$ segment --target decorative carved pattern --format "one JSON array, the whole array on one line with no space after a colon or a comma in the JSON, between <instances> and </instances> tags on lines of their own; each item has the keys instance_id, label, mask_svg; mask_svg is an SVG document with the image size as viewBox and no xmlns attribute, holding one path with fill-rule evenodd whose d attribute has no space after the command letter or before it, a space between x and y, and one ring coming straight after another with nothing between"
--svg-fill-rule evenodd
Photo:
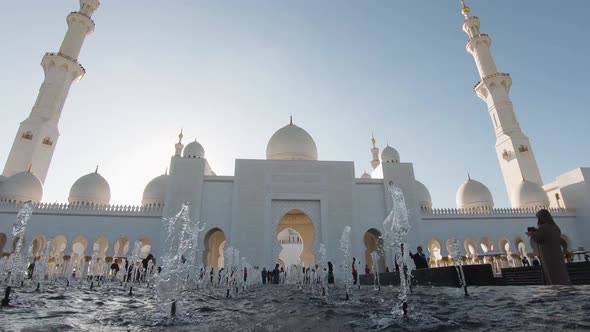
<instances>
[{"instance_id":1,"label":"decorative carved pattern","mask_svg":"<svg viewBox=\"0 0 590 332\"><path fill-rule=\"evenodd\" d=\"M32 140L33 136L32 132L30 131L26 131L28 132L24 132L21 137L24 139L31 140Z\"/></svg>"},{"instance_id":2,"label":"decorative carved pattern","mask_svg":"<svg viewBox=\"0 0 590 332\"><path fill-rule=\"evenodd\" d=\"M520 153L521 152L522 153L523 152L527 152L529 150L527 146L521 145L520 145L518 149Z\"/></svg>"},{"instance_id":3,"label":"decorative carved pattern","mask_svg":"<svg viewBox=\"0 0 590 332\"><path fill-rule=\"evenodd\" d=\"M53 145L53 141L48 137L44 138L42 143L46 145L51 146Z\"/></svg>"},{"instance_id":4,"label":"decorative carved pattern","mask_svg":"<svg viewBox=\"0 0 590 332\"><path fill-rule=\"evenodd\" d=\"M302 200L272 200L271 205L272 214L271 227L269 227L269 235L272 240L271 249L272 257L277 260L282 248L277 237L277 231L280 220L290 211L295 210L299 210L306 214L312 221L314 228L314 241L311 247L311 249L314 254L318 252L322 236L320 201Z\"/></svg>"}]
</instances>

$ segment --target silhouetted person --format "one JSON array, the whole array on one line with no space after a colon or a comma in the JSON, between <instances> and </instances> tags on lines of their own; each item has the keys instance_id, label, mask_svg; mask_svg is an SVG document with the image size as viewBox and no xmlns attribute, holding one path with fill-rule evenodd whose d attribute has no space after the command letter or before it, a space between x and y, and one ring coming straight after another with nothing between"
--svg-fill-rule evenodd
<instances>
[{"instance_id":1,"label":"silhouetted person","mask_svg":"<svg viewBox=\"0 0 590 332\"><path fill-rule=\"evenodd\" d=\"M280 277L280 270L278 262L275 266L275 269L273 271L273 284L279 284Z\"/></svg>"},{"instance_id":2,"label":"silhouetted person","mask_svg":"<svg viewBox=\"0 0 590 332\"><path fill-rule=\"evenodd\" d=\"M417 253L415 254L411 254L413 253L409 252L410 257L412 258L416 267L416 269L421 269L428 268L427 260L425 255L422 250L422 246L418 246L417 249Z\"/></svg>"},{"instance_id":3,"label":"silhouetted person","mask_svg":"<svg viewBox=\"0 0 590 332\"><path fill-rule=\"evenodd\" d=\"M211 285L213 283L214 273L214 269L215 268L211 267L210 274L210 281Z\"/></svg>"},{"instance_id":4,"label":"silhouetted person","mask_svg":"<svg viewBox=\"0 0 590 332\"><path fill-rule=\"evenodd\" d=\"M334 284L334 279L333 266L331 262L328 262L328 284Z\"/></svg>"},{"instance_id":5,"label":"silhouetted person","mask_svg":"<svg viewBox=\"0 0 590 332\"><path fill-rule=\"evenodd\" d=\"M267 280L267 273L266 268L263 268L261 274L262 279L262 283L265 285Z\"/></svg>"},{"instance_id":6,"label":"silhouetted person","mask_svg":"<svg viewBox=\"0 0 590 332\"><path fill-rule=\"evenodd\" d=\"M540 263L537 257L535 256L532 261L532 265L535 266L540 266Z\"/></svg>"},{"instance_id":7,"label":"silhouetted person","mask_svg":"<svg viewBox=\"0 0 590 332\"><path fill-rule=\"evenodd\" d=\"M365 274L367 275L371 273L371 271L367 264L365 266Z\"/></svg>"},{"instance_id":8,"label":"silhouetted person","mask_svg":"<svg viewBox=\"0 0 590 332\"><path fill-rule=\"evenodd\" d=\"M522 260L523 267L529 267L530 265L530 264L527 258L525 257L523 257Z\"/></svg>"},{"instance_id":9,"label":"silhouetted person","mask_svg":"<svg viewBox=\"0 0 590 332\"><path fill-rule=\"evenodd\" d=\"M111 264L110 268L112 272L113 278L118 274L120 268L119 267L118 263L115 261Z\"/></svg>"},{"instance_id":10,"label":"silhouetted person","mask_svg":"<svg viewBox=\"0 0 590 332\"><path fill-rule=\"evenodd\" d=\"M571 285L564 259L564 255L561 244L561 233L560 229L554 221L549 211L545 209L542 209L537 212L538 224L538 228L527 232L533 241L537 243L541 261L543 273L545 278L545 284L550 285L558 284L561 285Z\"/></svg>"},{"instance_id":11,"label":"silhouetted person","mask_svg":"<svg viewBox=\"0 0 590 332\"><path fill-rule=\"evenodd\" d=\"M247 281L248 274L247 269L247 267L244 267L243 275L244 279L244 283L248 282Z\"/></svg>"},{"instance_id":12,"label":"silhouetted person","mask_svg":"<svg viewBox=\"0 0 590 332\"><path fill-rule=\"evenodd\" d=\"M386 266L385 272L388 273L390 272L389 268L390 267Z\"/></svg>"}]
</instances>

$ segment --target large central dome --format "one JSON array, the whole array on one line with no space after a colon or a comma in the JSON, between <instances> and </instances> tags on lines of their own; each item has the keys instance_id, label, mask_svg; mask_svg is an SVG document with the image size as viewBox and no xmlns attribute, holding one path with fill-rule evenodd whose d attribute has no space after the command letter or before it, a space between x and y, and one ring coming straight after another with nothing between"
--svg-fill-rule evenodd
<instances>
[{"instance_id":1,"label":"large central dome","mask_svg":"<svg viewBox=\"0 0 590 332\"><path fill-rule=\"evenodd\" d=\"M267 145L266 154L266 158L270 160L318 160L317 148L313 138L303 129L295 125L291 121L290 124L276 131L270 139Z\"/></svg>"}]
</instances>

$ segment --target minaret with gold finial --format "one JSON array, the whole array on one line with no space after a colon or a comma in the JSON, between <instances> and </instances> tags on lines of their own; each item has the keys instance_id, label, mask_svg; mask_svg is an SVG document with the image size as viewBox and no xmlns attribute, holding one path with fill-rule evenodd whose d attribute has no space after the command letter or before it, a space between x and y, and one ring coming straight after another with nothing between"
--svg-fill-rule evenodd
<instances>
[{"instance_id":1,"label":"minaret with gold finial","mask_svg":"<svg viewBox=\"0 0 590 332\"><path fill-rule=\"evenodd\" d=\"M58 52L45 54L41 61L45 76L34 105L28 118L21 122L3 172L3 175L7 177L25 170L29 164L33 164L32 171L39 179L43 183L46 177L59 136L58 123L72 83L76 82L85 74L85 70L78 62L78 57L86 37L94 30L95 24L91 17L100 5L99 0L79 0L80 7L78 11L71 12L67 17L68 29Z\"/></svg>"},{"instance_id":2,"label":"minaret with gold finial","mask_svg":"<svg viewBox=\"0 0 590 332\"><path fill-rule=\"evenodd\" d=\"M463 29L469 37L466 47L467 52L473 56L481 79L474 85L474 90L479 98L486 102L496 135L496 151L502 171L505 183L512 205L516 206L512 194L524 176L528 180L542 186L542 178L528 138L522 131L517 120L509 94L512 82L511 76L507 73L498 72L490 50L491 38L486 34L480 32L480 22L478 17L471 15L471 9L462 1L462 13L464 17Z\"/></svg>"},{"instance_id":3,"label":"minaret with gold finial","mask_svg":"<svg viewBox=\"0 0 590 332\"><path fill-rule=\"evenodd\" d=\"M371 167L372 165L373 170L377 168L380 164L379 155L379 148L376 147L376 141L373 134L372 135L371 141L372 145L371 151L372 155Z\"/></svg>"},{"instance_id":4,"label":"minaret with gold finial","mask_svg":"<svg viewBox=\"0 0 590 332\"><path fill-rule=\"evenodd\" d=\"M179 140L175 145L175 157L180 157L182 152L182 150L184 147L184 145L182 143L183 133L182 128L178 136Z\"/></svg>"}]
</instances>

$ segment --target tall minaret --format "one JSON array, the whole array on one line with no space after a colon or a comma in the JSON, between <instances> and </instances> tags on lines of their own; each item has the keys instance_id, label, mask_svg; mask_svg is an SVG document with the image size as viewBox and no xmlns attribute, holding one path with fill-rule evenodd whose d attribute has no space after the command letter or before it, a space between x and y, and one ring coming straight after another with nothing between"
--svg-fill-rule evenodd
<instances>
[{"instance_id":1,"label":"tall minaret","mask_svg":"<svg viewBox=\"0 0 590 332\"><path fill-rule=\"evenodd\" d=\"M95 25L91 17L99 6L99 0L80 0L80 10L70 13L67 17L68 29L58 53L46 53L41 62L46 77L41 85L37 99L28 118L21 122L3 172L4 177L27 170L30 166L32 172L44 183L51 160L59 137L58 124L62 110L70 88L71 84L79 80L84 75L85 70L77 61L82 46L86 36L93 31Z\"/></svg>"},{"instance_id":2,"label":"tall minaret","mask_svg":"<svg viewBox=\"0 0 590 332\"><path fill-rule=\"evenodd\" d=\"M528 138L522 131L518 123L509 94L512 80L508 73L499 73L490 51L491 39L488 35L480 32L480 22L477 16L470 16L470 8L465 5L464 0L462 0L462 13L465 18L462 29L468 34L469 38L466 46L467 52L473 56L481 79L475 84L474 89L477 95L486 102L496 134L496 150L507 190L513 206L512 193L515 187L525 179L543 186L542 180L532 148Z\"/></svg>"},{"instance_id":3,"label":"tall minaret","mask_svg":"<svg viewBox=\"0 0 590 332\"><path fill-rule=\"evenodd\" d=\"M376 141L373 134L372 135L371 141L372 145L371 151L372 155L371 167L372 165L373 170L377 168L380 164L379 155L379 148L376 147Z\"/></svg>"}]
</instances>

